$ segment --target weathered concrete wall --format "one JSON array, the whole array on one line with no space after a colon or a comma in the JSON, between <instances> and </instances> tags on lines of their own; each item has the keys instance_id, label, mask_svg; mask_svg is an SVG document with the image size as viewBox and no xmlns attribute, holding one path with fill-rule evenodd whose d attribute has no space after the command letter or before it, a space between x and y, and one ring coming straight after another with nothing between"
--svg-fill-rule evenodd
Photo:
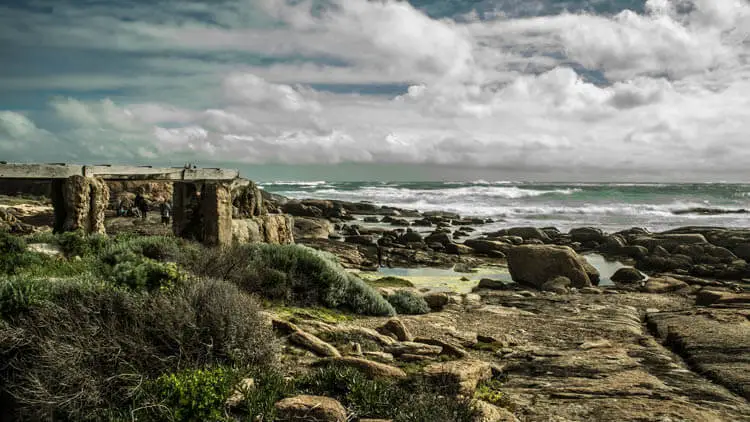
<instances>
[{"instance_id":1,"label":"weathered concrete wall","mask_svg":"<svg viewBox=\"0 0 750 422\"><path fill-rule=\"evenodd\" d=\"M240 243L258 243L283 244L294 244L293 229L293 219L290 215L280 214L271 214L263 216L244 219L238 219L232 220L232 227L233 241Z\"/></svg>"},{"instance_id":2,"label":"weathered concrete wall","mask_svg":"<svg viewBox=\"0 0 750 422\"><path fill-rule=\"evenodd\" d=\"M51 196L55 213L55 221L54 230L58 232L82 230L86 233L105 233L104 215L109 199L109 190L106 184L102 179L79 176L73 176L63 180L56 180L52 182Z\"/></svg>"},{"instance_id":3,"label":"weathered concrete wall","mask_svg":"<svg viewBox=\"0 0 750 422\"><path fill-rule=\"evenodd\" d=\"M172 208L172 218L173 232L176 236L185 238L198 240L199 233L195 232L194 226L199 223L199 211L198 209L199 201L197 197L197 188L194 183L186 182L176 182L173 187Z\"/></svg>"},{"instance_id":4,"label":"weathered concrete wall","mask_svg":"<svg viewBox=\"0 0 750 422\"><path fill-rule=\"evenodd\" d=\"M201 193L201 211L203 226L203 243L210 245L224 245L232 243L232 204L230 188L226 184L212 183L206 183Z\"/></svg>"}]
</instances>

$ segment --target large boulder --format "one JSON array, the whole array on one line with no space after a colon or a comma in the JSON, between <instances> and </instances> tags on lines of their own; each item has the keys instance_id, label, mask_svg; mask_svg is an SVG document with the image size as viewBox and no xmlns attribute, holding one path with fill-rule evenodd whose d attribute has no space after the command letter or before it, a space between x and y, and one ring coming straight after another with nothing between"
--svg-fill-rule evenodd
<instances>
[{"instance_id":1,"label":"large boulder","mask_svg":"<svg viewBox=\"0 0 750 422\"><path fill-rule=\"evenodd\" d=\"M439 243L445 246L454 242L450 233L440 232L441 231L436 231L424 238L425 243L429 244L434 243Z\"/></svg>"},{"instance_id":2,"label":"large boulder","mask_svg":"<svg viewBox=\"0 0 750 422\"><path fill-rule=\"evenodd\" d=\"M588 242L592 241L600 243L605 240L605 236L603 232L599 228L585 227L577 228L571 229L569 233L573 242Z\"/></svg>"},{"instance_id":3,"label":"large boulder","mask_svg":"<svg viewBox=\"0 0 750 422\"><path fill-rule=\"evenodd\" d=\"M319 396L303 395L293 397L284 399L276 403L275 406L277 413L277 420L285 422L299 421L316 422L347 422L347 416L345 408L337 401L331 398Z\"/></svg>"},{"instance_id":4,"label":"large boulder","mask_svg":"<svg viewBox=\"0 0 750 422\"><path fill-rule=\"evenodd\" d=\"M640 271L635 268L629 267L624 267L626 268L621 268L614 273L610 278L614 283L621 284L627 284L638 283L642 281L646 278Z\"/></svg>"},{"instance_id":5,"label":"large boulder","mask_svg":"<svg viewBox=\"0 0 750 422\"><path fill-rule=\"evenodd\" d=\"M322 218L300 217L294 218L294 236L298 239L307 239L311 238L326 239L334 232L332 224L327 220Z\"/></svg>"},{"instance_id":6,"label":"large boulder","mask_svg":"<svg viewBox=\"0 0 750 422\"><path fill-rule=\"evenodd\" d=\"M492 376L492 366L487 362L475 360L461 360L450 362L433 364L425 367L424 372L427 379L439 384L443 387L447 387L454 392L472 396L479 382L489 380Z\"/></svg>"},{"instance_id":7,"label":"large boulder","mask_svg":"<svg viewBox=\"0 0 750 422\"><path fill-rule=\"evenodd\" d=\"M476 253L485 254L492 254L496 252L500 252L506 254L507 252L512 246L507 243L497 241L482 239L467 239L463 244L473 249Z\"/></svg>"},{"instance_id":8,"label":"large boulder","mask_svg":"<svg viewBox=\"0 0 750 422\"><path fill-rule=\"evenodd\" d=\"M525 240L534 239L546 242L550 241L549 236L545 232L538 228L534 227L515 227L507 230L507 235L512 236L517 236L521 237Z\"/></svg>"},{"instance_id":9,"label":"large boulder","mask_svg":"<svg viewBox=\"0 0 750 422\"><path fill-rule=\"evenodd\" d=\"M508 264L511 275L514 281L541 288L543 284L549 280L559 276L567 277L571 282L572 287L580 288L591 286L591 281L584 265L584 258L575 253L571 248L563 246L545 245L523 245L511 248L508 255Z\"/></svg>"}]
</instances>

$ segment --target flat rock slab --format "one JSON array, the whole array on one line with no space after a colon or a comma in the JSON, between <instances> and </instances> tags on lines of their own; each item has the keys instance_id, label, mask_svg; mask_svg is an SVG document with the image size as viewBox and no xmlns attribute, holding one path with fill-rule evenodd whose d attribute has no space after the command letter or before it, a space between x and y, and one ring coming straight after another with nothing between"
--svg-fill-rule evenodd
<instances>
[{"instance_id":1,"label":"flat rock slab","mask_svg":"<svg viewBox=\"0 0 750 422\"><path fill-rule=\"evenodd\" d=\"M656 313L647 315L648 323L661 337L667 346L683 357L696 371L750 400L750 322L749 318L750 310L712 309L670 313Z\"/></svg>"},{"instance_id":2,"label":"flat rock slab","mask_svg":"<svg viewBox=\"0 0 750 422\"><path fill-rule=\"evenodd\" d=\"M425 375L439 385L450 388L451 390L465 394L473 394L479 382L489 380L492 376L492 368L490 364L484 361L472 360L462 360L444 363L438 363L427 366L424 370Z\"/></svg>"},{"instance_id":3,"label":"flat rock slab","mask_svg":"<svg viewBox=\"0 0 750 422\"><path fill-rule=\"evenodd\" d=\"M366 359L350 357L335 357L324 359L318 362L318 365L325 365L330 364L358 369L359 370L371 378L406 378L407 374L400 368Z\"/></svg>"}]
</instances>

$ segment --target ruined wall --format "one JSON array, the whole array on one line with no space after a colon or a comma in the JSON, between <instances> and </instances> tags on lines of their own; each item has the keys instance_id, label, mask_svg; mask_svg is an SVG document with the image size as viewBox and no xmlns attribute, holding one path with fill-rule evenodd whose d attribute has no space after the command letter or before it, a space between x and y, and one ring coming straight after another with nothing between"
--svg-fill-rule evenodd
<instances>
[{"instance_id":1,"label":"ruined wall","mask_svg":"<svg viewBox=\"0 0 750 422\"><path fill-rule=\"evenodd\" d=\"M107 185L102 179L79 176L73 176L66 179L53 181L51 188L51 196L55 213L55 221L54 230L58 232L82 230L86 233L105 233L104 215L109 199L109 190Z\"/></svg>"},{"instance_id":2,"label":"ruined wall","mask_svg":"<svg viewBox=\"0 0 750 422\"><path fill-rule=\"evenodd\" d=\"M209 245L223 245L232 243L232 202L230 189L227 185L216 183L207 183L202 190L200 204L203 223L203 234L202 238L203 242Z\"/></svg>"}]
</instances>

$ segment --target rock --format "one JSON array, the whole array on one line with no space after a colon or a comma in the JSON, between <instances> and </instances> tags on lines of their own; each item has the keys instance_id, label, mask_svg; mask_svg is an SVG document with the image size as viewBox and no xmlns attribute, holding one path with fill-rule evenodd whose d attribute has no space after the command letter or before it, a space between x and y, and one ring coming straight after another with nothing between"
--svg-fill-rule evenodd
<instances>
[{"instance_id":1,"label":"rock","mask_svg":"<svg viewBox=\"0 0 750 422\"><path fill-rule=\"evenodd\" d=\"M688 287L688 284L680 280L670 277L654 277L649 279L646 283L642 290L647 293L665 293L672 292Z\"/></svg>"},{"instance_id":2,"label":"rock","mask_svg":"<svg viewBox=\"0 0 750 422\"><path fill-rule=\"evenodd\" d=\"M597 228L587 227L577 228L571 229L569 233L571 238L574 242L588 242L592 241L601 243L605 240L605 236L601 230Z\"/></svg>"},{"instance_id":3,"label":"rock","mask_svg":"<svg viewBox=\"0 0 750 422\"><path fill-rule=\"evenodd\" d=\"M432 355L418 355L414 354L404 353L397 358L403 362L420 362L435 361L436 357Z\"/></svg>"},{"instance_id":4,"label":"rock","mask_svg":"<svg viewBox=\"0 0 750 422\"><path fill-rule=\"evenodd\" d=\"M371 378L385 378L402 379L407 377L407 374L400 368L366 359L353 357L336 357L330 358L322 359L314 364L319 366L331 364L339 366L354 368ZM388 359L392 362L393 356L385 356L380 352L364 352L364 356L371 356L375 357L375 353L378 353L377 358L384 360Z\"/></svg>"},{"instance_id":5,"label":"rock","mask_svg":"<svg viewBox=\"0 0 750 422\"><path fill-rule=\"evenodd\" d=\"M333 232L333 225L327 220L322 218L300 217L294 218L294 236L298 239L316 238L321 239L327 239Z\"/></svg>"},{"instance_id":6,"label":"rock","mask_svg":"<svg viewBox=\"0 0 750 422\"><path fill-rule=\"evenodd\" d=\"M240 381L234 388L231 394L224 404L228 407L233 408L240 406L245 399L247 393L252 391L255 387L254 379L250 378L245 378Z\"/></svg>"},{"instance_id":7,"label":"rock","mask_svg":"<svg viewBox=\"0 0 750 422\"><path fill-rule=\"evenodd\" d=\"M450 299L449 294L442 292L432 292L427 294L423 297L430 307L431 310L436 312L440 311L449 303Z\"/></svg>"},{"instance_id":8,"label":"rock","mask_svg":"<svg viewBox=\"0 0 750 422\"><path fill-rule=\"evenodd\" d=\"M479 282L477 287L481 289L500 290L506 290L513 285L500 280L495 280L487 278L482 278Z\"/></svg>"},{"instance_id":9,"label":"rock","mask_svg":"<svg viewBox=\"0 0 750 422\"><path fill-rule=\"evenodd\" d=\"M275 406L277 413L277 420L281 422L347 422L347 413L343 406L337 401L328 397L303 395L293 397L284 399L276 403Z\"/></svg>"},{"instance_id":10,"label":"rock","mask_svg":"<svg viewBox=\"0 0 750 422\"><path fill-rule=\"evenodd\" d=\"M401 341L406 342L412 341L413 337L407 328L402 321L396 318L392 318L386 322L387 323L377 330L377 331L383 334L393 334L397 340Z\"/></svg>"},{"instance_id":11,"label":"rock","mask_svg":"<svg viewBox=\"0 0 750 422\"><path fill-rule=\"evenodd\" d=\"M289 341L294 344L311 351L316 354L321 356L340 357L341 355L339 351L333 346L314 335L298 329L289 336Z\"/></svg>"},{"instance_id":12,"label":"rock","mask_svg":"<svg viewBox=\"0 0 750 422\"><path fill-rule=\"evenodd\" d=\"M55 211L55 231L72 231L81 230L86 233L105 233L104 214L109 202L109 188L106 182L100 178L86 177L79 175L60 180L54 180L52 184L52 200ZM231 219L231 210L227 218ZM227 226L231 231L231 225Z\"/></svg>"},{"instance_id":13,"label":"rock","mask_svg":"<svg viewBox=\"0 0 750 422\"><path fill-rule=\"evenodd\" d=\"M47 243L32 243L27 245L27 249L32 252L33 252L49 256L59 256L63 253L59 246Z\"/></svg>"},{"instance_id":14,"label":"rock","mask_svg":"<svg viewBox=\"0 0 750 422\"><path fill-rule=\"evenodd\" d=\"M649 255L649 251L646 247L637 245L630 245L623 247L620 251L620 253L626 256L636 259L642 259Z\"/></svg>"},{"instance_id":15,"label":"rock","mask_svg":"<svg viewBox=\"0 0 750 422\"><path fill-rule=\"evenodd\" d=\"M740 243L733 248L733 251L736 256L747 261L750 261L750 243Z\"/></svg>"},{"instance_id":16,"label":"rock","mask_svg":"<svg viewBox=\"0 0 750 422\"><path fill-rule=\"evenodd\" d=\"M611 276L611 280L615 283L630 284L634 283L638 283L642 281L646 278L641 272L634 268L630 267L620 268Z\"/></svg>"},{"instance_id":17,"label":"rock","mask_svg":"<svg viewBox=\"0 0 750 422\"><path fill-rule=\"evenodd\" d=\"M467 263L459 262L459 263L454 264L453 271L461 273L475 273L478 271L468 264Z\"/></svg>"},{"instance_id":18,"label":"rock","mask_svg":"<svg viewBox=\"0 0 750 422\"><path fill-rule=\"evenodd\" d=\"M364 217L363 221L367 223L379 223L379 219L378 217L370 216L366 216L368 217Z\"/></svg>"},{"instance_id":19,"label":"rock","mask_svg":"<svg viewBox=\"0 0 750 422\"><path fill-rule=\"evenodd\" d=\"M434 346L426 344L413 342L398 342L386 347L385 351L397 357L404 354L417 355L438 355L442 353L442 348L438 346Z\"/></svg>"},{"instance_id":20,"label":"rock","mask_svg":"<svg viewBox=\"0 0 750 422\"><path fill-rule=\"evenodd\" d=\"M723 305L750 305L750 293L735 293L719 291L715 291L706 289L701 289L696 296L696 305L700 306Z\"/></svg>"},{"instance_id":21,"label":"rock","mask_svg":"<svg viewBox=\"0 0 750 422\"><path fill-rule=\"evenodd\" d=\"M440 232L436 231L426 237L424 240L427 243L439 243L445 246L446 245L453 243L453 239L449 233Z\"/></svg>"},{"instance_id":22,"label":"rock","mask_svg":"<svg viewBox=\"0 0 750 422\"><path fill-rule=\"evenodd\" d=\"M495 252L501 252L507 254L512 247L512 246L508 244L503 242L490 240L480 239L467 239L463 244L473 249L476 253L485 254L489 254Z\"/></svg>"},{"instance_id":23,"label":"rock","mask_svg":"<svg viewBox=\"0 0 750 422\"><path fill-rule=\"evenodd\" d=\"M475 417L474 422L518 422L518 420L512 413L505 409L481 400L477 400L473 403L478 414Z\"/></svg>"},{"instance_id":24,"label":"rock","mask_svg":"<svg viewBox=\"0 0 750 422\"><path fill-rule=\"evenodd\" d=\"M569 288L571 284L571 280L567 277L563 276L559 276L552 278L546 282L541 286L541 290L554 292L560 294L565 294L569 292Z\"/></svg>"},{"instance_id":25,"label":"rock","mask_svg":"<svg viewBox=\"0 0 750 422\"><path fill-rule=\"evenodd\" d=\"M558 276L564 276L570 279L572 287L580 288L591 286L591 282L582 263L583 258L578 255L569 247L548 245L524 245L511 248L508 258L508 264L511 275L514 281L540 287L549 280Z\"/></svg>"},{"instance_id":26,"label":"rock","mask_svg":"<svg viewBox=\"0 0 750 422\"><path fill-rule=\"evenodd\" d=\"M458 358L463 358L468 356L468 352L460 346L443 341L438 339L420 337L422 338L416 338L414 341L418 343L422 343L430 345L437 346L442 348L441 354L448 355Z\"/></svg>"},{"instance_id":27,"label":"rock","mask_svg":"<svg viewBox=\"0 0 750 422\"><path fill-rule=\"evenodd\" d=\"M578 291L582 294L601 294L603 293L602 289L595 287L584 287Z\"/></svg>"},{"instance_id":28,"label":"rock","mask_svg":"<svg viewBox=\"0 0 750 422\"><path fill-rule=\"evenodd\" d=\"M513 236L517 236L521 237L525 240L534 239L546 242L550 241L549 236L543 231L538 228L534 227L515 227L507 230L507 235Z\"/></svg>"},{"instance_id":29,"label":"rock","mask_svg":"<svg viewBox=\"0 0 750 422\"><path fill-rule=\"evenodd\" d=\"M475 250L463 244L451 243L446 244L442 244L445 248L445 252L449 254L460 255L468 255L474 252Z\"/></svg>"},{"instance_id":30,"label":"rock","mask_svg":"<svg viewBox=\"0 0 750 422\"><path fill-rule=\"evenodd\" d=\"M294 244L293 228L294 224L292 217L284 214L268 214L263 216L241 219L233 219L231 222L232 241L239 243L259 243L282 244Z\"/></svg>"},{"instance_id":31,"label":"rock","mask_svg":"<svg viewBox=\"0 0 750 422\"><path fill-rule=\"evenodd\" d=\"M578 348L584 350L596 349L605 348L611 348L612 344L608 340L604 339L600 339L598 340L586 341L579 345Z\"/></svg>"},{"instance_id":32,"label":"rock","mask_svg":"<svg viewBox=\"0 0 750 422\"><path fill-rule=\"evenodd\" d=\"M364 351L363 354L365 356L373 359L380 362L384 362L389 363L394 361L394 358L392 354L383 352L375 351Z\"/></svg>"},{"instance_id":33,"label":"rock","mask_svg":"<svg viewBox=\"0 0 750 422\"><path fill-rule=\"evenodd\" d=\"M356 235L352 236L345 236L345 242L367 246L377 246L377 245L373 236L363 235Z\"/></svg>"},{"instance_id":34,"label":"rock","mask_svg":"<svg viewBox=\"0 0 750 422\"><path fill-rule=\"evenodd\" d=\"M413 231L409 230L398 238L398 243L404 244L415 243L423 243L423 237L417 232Z\"/></svg>"},{"instance_id":35,"label":"rock","mask_svg":"<svg viewBox=\"0 0 750 422\"><path fill-rule=\"evenodd\" d=\"M299 327L292 323L284 320L272 319L272 324L273 330L283 335L289 335L297 331L300 331Z\"/></svg>"},{"instance_id":36,"label":"rock","mask_svg":"<svg viewBox=\"0 0 750 422\"><path fill-rule=\"evenodd\" d=\"M473 395L479 382L489 380L492 376L492 369L490 364L484 361L472 360L460 360L450 362L433 364L425 367L424 372L426 377L442 386L446 387L452 392L467 395Z\"/></svg>"}]
</instances>

